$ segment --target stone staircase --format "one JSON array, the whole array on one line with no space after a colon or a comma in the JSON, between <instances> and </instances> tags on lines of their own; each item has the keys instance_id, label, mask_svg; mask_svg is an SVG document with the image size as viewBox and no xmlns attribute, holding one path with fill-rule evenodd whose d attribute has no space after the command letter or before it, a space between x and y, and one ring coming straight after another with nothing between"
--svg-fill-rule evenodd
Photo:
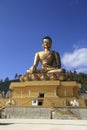
<instances>
[{"instance_id":1,"label":"stone staircase","mask_svg":"<svg viewBox=\"0 0 87 130\"><path fill-rule=\"evenodd\" d=\"M61 110L57 108L53 108L52 115L52 119L59 119L72 120L79 120L81 118L75 114L68 111L66 110L68 109L63 109Z\"/></svg>"},{"instance_id":2,"label":"stone staircase","mask_svg":"<svg viewBox=\"0 0 87 130\"><path fill-rule=\"evenodd\" d=\"M57 105L58 104L54 104L57 102L53 103L52 100L48 99L49 102L51 107L53 110L51 113L51 118L54 119L71 119L69 120L73 119L77 119L75 120L82 119L78 116L80 115L77 115L67 109L64 108L60 109L56 107ZM66 103L65 101L65 105L66 107Z\"/></svg>"}]
</instances>

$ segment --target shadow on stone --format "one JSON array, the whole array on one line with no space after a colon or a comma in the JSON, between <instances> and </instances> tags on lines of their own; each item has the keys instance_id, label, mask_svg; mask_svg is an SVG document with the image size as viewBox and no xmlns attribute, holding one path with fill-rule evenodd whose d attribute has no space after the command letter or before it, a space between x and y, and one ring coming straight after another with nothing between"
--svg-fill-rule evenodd
<instances>
[{"instance_id":1,"label":"shadow on stone","mask_svg":"<svg viewBox=\"0 0 87 130\"><path fill-rule=\"evenodd\" d=\"M13 123L0 123L0 125L11 125L15 123Z\"/></svg>"}]
</instances>

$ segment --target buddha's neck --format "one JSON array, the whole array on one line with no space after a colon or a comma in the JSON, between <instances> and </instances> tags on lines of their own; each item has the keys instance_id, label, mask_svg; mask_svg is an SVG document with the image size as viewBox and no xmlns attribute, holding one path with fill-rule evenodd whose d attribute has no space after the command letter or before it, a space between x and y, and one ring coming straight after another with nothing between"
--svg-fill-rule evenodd
<instances>
[{"instance_id":1,"label":"buddha's neck","mask_svg":"<svg viewBox=\"0 0 87 130\"><path fill-rule=\"evenodd\" d=\"M50 49L46 49L46 47L44 50L45 52L50 51Z\"/></svg>"}]
</instances>

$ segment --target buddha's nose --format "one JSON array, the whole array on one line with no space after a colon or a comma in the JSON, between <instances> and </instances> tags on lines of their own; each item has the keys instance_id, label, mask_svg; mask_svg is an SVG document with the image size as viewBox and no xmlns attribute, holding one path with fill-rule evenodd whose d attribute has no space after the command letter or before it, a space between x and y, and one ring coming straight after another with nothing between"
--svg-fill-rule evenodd
<instances>
[{"instance_id":1,"label":"buddha's nose","mask_svg":"<svg viewBox=\"0 0 87 130\"><path fill-rule=\"evenodd\" d=\"M46 42L45 45L48 45L48 42Z\"/></svg>"}]
</instances>

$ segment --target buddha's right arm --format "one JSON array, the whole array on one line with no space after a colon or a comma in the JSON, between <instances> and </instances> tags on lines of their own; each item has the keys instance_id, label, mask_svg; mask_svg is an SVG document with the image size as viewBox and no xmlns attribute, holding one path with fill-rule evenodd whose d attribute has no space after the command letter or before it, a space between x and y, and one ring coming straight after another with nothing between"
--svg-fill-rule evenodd
<instances>
[{"instance_id":1,"label":"buddha's right arm","mask_svg":"<svg viewBox=\"0 0 87 130\"><path fill-rule=\"evenodd\" d=\"M34 73L37 67L39 60L39 53L36 53L35 55L34 62L33 66L30 68L32 73Z\"/></svg>"},{"instance_id":2,"label":"buddha's right arm","mask_svg":"<svg viewBox=\"0 0 87 130\"><path fill-rule=\"evenodd\" d=\"M37 67L38 64L40 59L39 58L39 53L36 53L35 55L34 62L33 66L36 67Z\"/></svg>"}]
</instances>

